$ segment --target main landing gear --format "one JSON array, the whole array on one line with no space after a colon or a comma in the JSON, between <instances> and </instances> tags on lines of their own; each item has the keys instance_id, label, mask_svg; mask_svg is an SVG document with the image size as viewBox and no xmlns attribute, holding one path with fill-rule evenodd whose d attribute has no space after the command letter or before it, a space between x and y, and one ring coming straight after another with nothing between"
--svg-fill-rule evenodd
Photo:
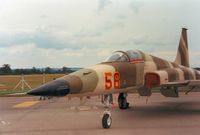
<instances>
[{"instance_id":1,"label":"main landing gear","mask_svg":"<svg viewBox=\"0 0 200 135\"><path fill-rule=\"evenodd\" d=\"M127 99L127 93L120 93L118 97L118 105L120 109L128 109L129 107L129 102L128 104L126 97Z\"/></svg>"},{"instance_id":2,"label":"main landing gear","mask_svg":"<svg viewBox=\"0 0 200 135\"><path fill-rule=\"evenodd\" d=\"M104 95L103 104L104 102L105 107L105 111L103 112L102 123L102 127L105 129L107 129L111 127L112 122L111 113L112 99L112 95L111 94L109 95Z\"/></svg>"}]
</instances>

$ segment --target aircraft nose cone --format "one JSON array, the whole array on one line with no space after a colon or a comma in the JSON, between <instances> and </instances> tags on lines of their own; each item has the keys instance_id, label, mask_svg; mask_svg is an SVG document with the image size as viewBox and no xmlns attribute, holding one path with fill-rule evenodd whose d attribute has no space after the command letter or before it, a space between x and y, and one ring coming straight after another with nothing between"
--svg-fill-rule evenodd
<instances>
[{"instance_id":1,"label":"aircraft nose cone","mask_svg":"<svg viewBox=\"0 0 200 135\"><path fill-rule=\"evenodd\" d=\"M59 80L55 80L45 84L37 88L32 89L31 91L27 92L28 95L41 96L63 96L67 95L70 91L70 87L68 82L64 80L58 79Z\"/></svg>"}]
</instances>

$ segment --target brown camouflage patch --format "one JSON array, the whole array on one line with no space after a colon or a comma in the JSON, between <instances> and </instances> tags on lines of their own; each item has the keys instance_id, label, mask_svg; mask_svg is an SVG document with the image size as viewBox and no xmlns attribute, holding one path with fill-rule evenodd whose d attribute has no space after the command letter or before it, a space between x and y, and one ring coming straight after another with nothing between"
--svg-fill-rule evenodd
<instances>
[{"instance_id":1,"label":"brown camouflage patch","mask_svg":"<svg viewBox=\"0 0 200 135\"><path fill-rule=\"evenodd\" d=\"M181 62L181 65L185 65L183 66L188 65L187 61L185 57L187 54L188 49L187 51L185 47L186 46L182 46L180 45L178 49L180 54L181 60L180 58Z\"/></svg>"},{"instance_id":2,"label":"brown camouflage patch","mask_svg":"<svg viewBox=\"0 0 200 135\"><path fill-rule=\"evenodd\" d=\"M65 80L69 83L70 87L70 93L73 94L80 93L80 92L82 89L83 84L82 83L81 79L79 77L72 75L68 75L61 78Z\"/></svg>"},{"instance_id":3,"label":"brown camouflage patch","mask_svg":"<svg viewBox=\"0 0 200 135\"><path fill-rule=\"evenodd\" d=\"M107 63L105 64L110 65L114 67L116 71L120 73L120 85L121 83L120 87L123 88L136 85L136 68L135 64L134 64L127 62L118 62L114 63Z\"/></svg>"},{"instance_id":4,"label":"brown camouflage patch","mask_svg":"<svg viewBox=\"0 0 200 135\"><path fill-rule=\"evenodd\" d=\"M174 68L178 68L179 67L176 63L172 62L170 63L172 64Z\"/></svg>"},{"instance_id":5,"label":"brown camouflage patch","mask_svg":"<svg viewBox=\"0 0 200 135\"><path fill-rule=\"evenodd\" d=\"M190 72L185 68L181 68L182 72L183 70L185 80L190 80Z\"/></svg>"},{"instance_id":6,"label":"brown camouflage patch","mask_svg":"<svg viewBox=\"0 0 200 135\"><path fill-rule=\"evenodd\" d=\"M172 68L169 68L164 70L168 73L168 81L171 82L179 80L179 76L177 71L176 70Z\"/></svg>"},{"instance_id":7,"label":"brown camouflage patch","mask_svg":"<svg viewBox=\"0 0 200 135\"><path fill-rule=\"evenodd\" d=\"M164 60L160 58L153 56L152 57L153 60L157 66L157 70L166 69L164 68L169 68L170 66L167 61Z\"/></svg>"}]
</instances>

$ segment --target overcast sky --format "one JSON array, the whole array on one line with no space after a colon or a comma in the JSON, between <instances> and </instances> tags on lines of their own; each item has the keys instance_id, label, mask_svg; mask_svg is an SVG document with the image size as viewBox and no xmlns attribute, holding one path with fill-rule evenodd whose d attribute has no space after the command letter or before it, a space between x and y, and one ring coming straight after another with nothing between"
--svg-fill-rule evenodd
<instances>
[{"instance_id":1,"label":"overcast sky","mask_svg":"<svg viewBox=\"0 0 200 135\"><path fill-rule=\"evenodd\" d=\"M71 67L84 67L101 62L115 50L121 50L138 49L151 54L173 61L175 57L180 37L181 27L188 27L188 37L190 56L190 62L192 67L200 66L200 7L200 0L0 0L0 65L7 63L11 64L12 68L37 67L45 67L49 66L54 67L70 66Z\"/></svg>"}]
</instances>

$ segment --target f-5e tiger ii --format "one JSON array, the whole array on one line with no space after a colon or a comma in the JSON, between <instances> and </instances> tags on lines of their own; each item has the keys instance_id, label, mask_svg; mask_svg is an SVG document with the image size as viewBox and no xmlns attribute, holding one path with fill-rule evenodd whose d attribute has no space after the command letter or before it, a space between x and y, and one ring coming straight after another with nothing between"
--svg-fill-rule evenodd
<instances>
[{"instance_id":1,"label":"f-5e tiger ii","mask_svg":"<svg viewBox=\"0 0 200 135\"><path fill-rule=\"evenodd\" d=\"M101 94L106 95L115 93L119 93L118 100L118 104L120 109L125 109L129 108L129 104L127 100L127 93L132 91L137 90L140 96L151 96L153 88L159 88L162 95L166 97L179 97L179 87L183 87L187 86L189 90L187 92L200 85L200 74L196 69L190 68L189 63L188 47L187 36L187 29L182 27L182 31L176 57L174 62L172 62L150 55L138 50L118 51L114 52L108 59L103 62L87 68L85 68L52 81L45 84L28 92L29 95L40 96L65 96L69 94L81 94L87 96L97 95ZM111 115L109 98L105 98L105 102L107 107L103 114L102 120L102 124L103 128L109 128L112 122Z\"/></svg>"}]
</instances>

